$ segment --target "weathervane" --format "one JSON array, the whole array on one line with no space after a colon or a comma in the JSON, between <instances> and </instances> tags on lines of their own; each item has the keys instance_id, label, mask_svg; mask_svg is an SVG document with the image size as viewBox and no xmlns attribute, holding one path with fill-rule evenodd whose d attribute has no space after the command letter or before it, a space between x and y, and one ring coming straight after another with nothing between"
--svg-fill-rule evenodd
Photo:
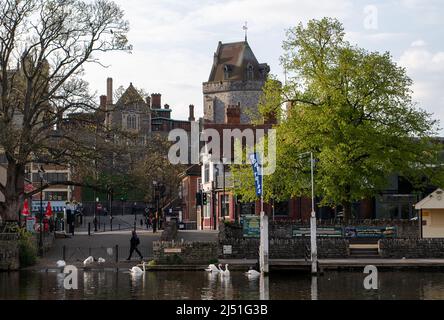
<instances>
[{"instance_id":1,"label":"weathervane","mask_svg":"<svg viewBox=\"0 0 444 320\"><path fill-rule=\"evenodd\" d=\"M245 42L247 42L247 34L248 30L247 21L245 21L245 23L243 27L243 29L245 32Z\"/></svg>"}]
</instances>

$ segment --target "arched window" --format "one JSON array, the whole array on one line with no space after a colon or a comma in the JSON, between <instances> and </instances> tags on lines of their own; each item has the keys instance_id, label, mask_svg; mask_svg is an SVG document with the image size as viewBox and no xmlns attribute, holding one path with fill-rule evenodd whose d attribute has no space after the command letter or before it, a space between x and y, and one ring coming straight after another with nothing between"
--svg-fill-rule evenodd
<instances>
[{"instance_id":1,"label":"arched window","mask_svg":"<svg viewBox=\"0 0 444 320\"><path fill-rule=\"evenodd\" d=\"M247 69L247 80L253 80L254 76L254 69L252 65L250 64L248 64Z\"/></svg>"},{"instance_id":2,"label":"arched window","mask_svg":"<svg viewBox=\"0 0 444 320\"><path fill-rule=\"evenodd\" d=\"M228 65L224 65L224 79L227 80L229 79L230 75L230 66Z\"/></svg>"}]
</instances>

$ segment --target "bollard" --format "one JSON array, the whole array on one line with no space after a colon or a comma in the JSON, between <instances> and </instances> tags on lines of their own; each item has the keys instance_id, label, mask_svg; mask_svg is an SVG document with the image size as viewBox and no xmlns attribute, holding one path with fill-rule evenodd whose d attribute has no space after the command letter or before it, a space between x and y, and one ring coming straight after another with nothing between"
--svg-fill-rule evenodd
<instances>
[{"instance_id":1,"label":"bollard","mask_svg":"<svg viewBox=\"0 0 444 320\"><path fill-rule=\"evenodd\" d=\"M88 222L88 236L92 235L91 234L91 224L92 223Z\"/></svg>"},{"instance_id":2,"label":"bollard","mask_svg":"<svg viewBox=\"0 0 444 320\"><path fill-rule=\"evenodd\" d=\"M91 256L91 251L92 251L90 246L89 251L89 256Z\"/></svg>"},{"instance_id":3,"label":"bollard","mask_svg":"<svg viewBox=\"0 0 444 320\"><path fill-rule=\"evenodd\" d=\"M62 260L64 260L65 262L66 258L66 247L64 244L62 252Z\"/></svg>"},{"instance_id":4,"label":"bollard","mask_svg":"<svg viewBox=\"0 0 444 320\"><path fill-rule=\"evenodd\" d=\"M105 232L105 222L103 225L103 232Z\"/></svg>"},{"instance_id":5,"label":"bollard","mask_svg":"<svg viewBox=\"0 0 444 320\"><path fill-rule=\"evenodd\" d=\"M116 245L115 248L115 255L116 263L118 263L118 245Z\"/></svg>"},{"instance_id":6,"label":"bollard","mask_svg":"<svg viewBox=\"0 0 444 320\"><path fill-rule=\"evenodd\" d=\"M113 231L112 221L111 219L110 226L110 230Z\"/></svg>"}]
</instances>

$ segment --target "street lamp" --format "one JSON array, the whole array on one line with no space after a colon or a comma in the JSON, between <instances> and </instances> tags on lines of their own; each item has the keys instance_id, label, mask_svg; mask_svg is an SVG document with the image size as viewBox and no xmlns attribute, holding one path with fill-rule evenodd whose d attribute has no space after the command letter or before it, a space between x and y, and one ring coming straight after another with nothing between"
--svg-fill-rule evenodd
<instances>
[{"instance_id":1,"label":"street lamp","mask_svg":"<svg viewBox=\"0 0 444 320\"><path fill-rule=\"evenodd\" d=\"M41 187L40 194L40 228L39 247L39 255L43 257L43 184L44 174L45 172L41 164L38 168L38 172L40 179L40 189Z\"/></svg>"},{"instance_id":2,"label":"street lamp","mask_svg":"<svg viewBox=\"0 0 444 320\"><path fill-rule=\"evenodd\" d=\"M155 219L157 226L159 226L158 211L158 198L157 200L156 195L157 181L153 180L152 182L153 186L153 200L155 203Z\"/></svg>"},{"instance_id":3,"label":"street lamp","mask_svg":"<svg viewBox=\"0 0 444 320\"><path fill-rule=\"evenodd\" d=\"M310 154L311 174L311 179L312 207L310 221L310 229L311 251L311 270L313 274L317 274L317 254L316 231L316 215L315 211L314 180L314 163L313 152L300 153L300 157Z\"/></svg>"},{"instance_id":4,"label":"street lamp","mask_svg":"<svg viewBox=\"0 0 444 320\"><path fill-rule=\"evenodd\" d=\"M225 221L225 214L226 216L225 209L225 163L227 162L227 158L223 156L222 159L222 165L223 183L223 192L221 204L222 208L222 213L224 221Z\"/></svg>"},{"instance_id":5,"label":"street lamp","mask_svg":"<svg viewBox=\"0 0 444 320\"><path fill-rule=\"evenodd\" d=\"M97 205L99 201L99 198L97 197L95 198L94 213L94 221L96 221L95 226L95 232L99 231L97 229ZM100 225L100 220L98 222ZM100 214L99 217L100 219Z\"/></svg>"}]
</instances>

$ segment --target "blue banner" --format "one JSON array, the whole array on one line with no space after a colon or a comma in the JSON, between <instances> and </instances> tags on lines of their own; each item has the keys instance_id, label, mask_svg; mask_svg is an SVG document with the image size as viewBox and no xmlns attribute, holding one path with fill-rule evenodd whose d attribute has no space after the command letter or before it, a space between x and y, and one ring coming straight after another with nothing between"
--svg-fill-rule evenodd
<instances>
[{"instance_id":1,"label":"blue banner","mask_svg":"<svg viewBox=\"0 0 444 320\"><path fill-rule=\"evenodd\" d=\"M256 153L253 153L249 154L250 161L252 165L255 182L255 184L256 192L257 196L261 196L263 191L262 190L262 178L260 165L259 160L259 155Z\"/></svg>"}]
</instances>

